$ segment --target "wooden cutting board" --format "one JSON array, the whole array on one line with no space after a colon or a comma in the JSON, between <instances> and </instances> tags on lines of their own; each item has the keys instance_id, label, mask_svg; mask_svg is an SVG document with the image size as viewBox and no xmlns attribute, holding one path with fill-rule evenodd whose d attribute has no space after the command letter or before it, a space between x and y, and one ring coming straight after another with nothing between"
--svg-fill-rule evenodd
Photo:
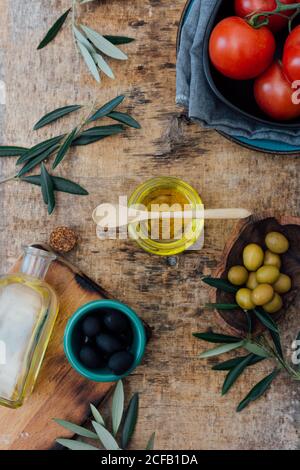
<instances>
[{"instance_id":1,"label":"wooden cutting board","mask_svg":"<svg viewBox=\"0 0 300 470\"><path fill-rule=\"evenodd\" d=\"M28 397L23 406L15 410L0 406L0 449L7 450L42 450L52 448L57 437L70 437L71 433L58 426L52 418L61 418L79 424L83 423L90 414L89 403L99 404L113 387L114 383L97 383L86 380L73 370L66 359L63 348L63 339L64 331L68 318L82 305L90 301L101 298L111 298L109 294L71 264L61 257L51 264L46 280L55 290L59 299L60 309L35 388L32 395ZM13 268L11 272L17 272L20 265L21 258ZM44 245L33 245L40 248L49 249Z\"/></svg>"}]
</instances>

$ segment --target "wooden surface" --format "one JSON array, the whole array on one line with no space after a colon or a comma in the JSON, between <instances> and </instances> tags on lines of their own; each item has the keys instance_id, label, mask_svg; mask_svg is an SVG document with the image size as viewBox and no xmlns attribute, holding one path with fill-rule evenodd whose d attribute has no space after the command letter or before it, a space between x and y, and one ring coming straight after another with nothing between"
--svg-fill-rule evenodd
<instances>
[{"instance_id":1,"label":"wooden surface","mask_svg":"<svg viewBox=\"0 0 300 470\"><path fill-rule=\"evenodd\" d=\"M107 394L113 387L113 383L94 383L82 377L72 369L65 356L63 346L63 337L68 318L83 304L100 298L108 298L108 294L77 269L62 258L58 258L51 265L45 280L54 288L57 294L60 308L59 313L43 363L32 395L28 397L23 406L18 409L11 409L0 406L0 421L2 430L0 444L0 449L29 450L37 450L53 448L58 433L67 437L72 437L72 433L63 430L53 421L53 417L63 416L75 423L82 424L90 414L88 403L97 404L103 400ZM18 260L12 271L17 272L20 264ZM47 433L43 432L47 428Z\"/></svg>"},{"instance_id":2,"label":"wooden surface","mask_svg":"<svg viewBox=\"0 0 300 470\"><path fill-rule=\"evenodd\" d=\"M104 33L113 34L123 33L135 37L137 42L122 48L129 52L129 62L114 64L117 80L104 79L100 87L86 72L85 66L75 52L69 28L64 29L55 42L43 51L37 52L36 47L47 28L69 4L70 0L1 0L0 30L1 38L1 78L6 84L6 105L1 108L1 143L30 145L42 137L51 136L60 126L41 130L38 135L30 132L32 125L43 113L56 107L75 102L87 102L96 98L101 103L121 92L128 95L124 108L128 107L144 128L140 131L129 130L125 136L108 139L88 147L74 150L61 166L57 174L70 177L90 190L90 197L80 199L69 195L59 195L57 209L52 217L48 217L37 188L14 182L0 186L0 248L1 272L5 271L14 263L22 245L37 240L47 241L51 231L56 225L67 224L76 229L81 238L79 246L68 258L122 301L127 301L154 329L154 336L149 344L144 362L125 382L127 396L138 390L142 396L138 427L132 444L133 448L143 448L150 434L157 430L156 448L167 449L294 449L300 447L299 387L281 374L264 398L239 415L235 414L235 407L253 385L271 369L264 362L249 370L226 397L219 396L224 374L210 371L212 361L199 360L197 355L208 346L194 339L191 332L204 330L212 325L218 330L217 318L213 313L203 311L203 305L209 300L209 289L200 283L200 274L211 274L219 262L226 241L235 223L230 221L210 221L206 226L205 248L199 253L190 252L178 257L176 267L170 267L166 259L148 255L129 241L98 241L91 217L92 209L102 202L117 202L119 195L130 194L139 183L152 176L167 175L182 177L199 191L207 207L242 207L259 212L272 208L280 212L299 215L300 180L300 161L298 157L272 156L253 152L231 143L213 131L205 130L189 122L175 104L175 72L177 27L185 0L107 0L91 3L82 8L82 21ZM299 301L290 309L282 327L287 349L299 325ZM11 174L14 168L14 159L1 159L0 175ZM1 427L1 440L6 431Z\"/></svg>"},{"instance_id":3,"label":"wooden surface","mask_svg":"<svg viewBox=\"0 0 300 470\"><path fill-rule=\"evenodd\" d=\"M229 269L233 266L238 265L243 265L243 251L246 245L250 243L258 243L265 251L267 248L264 241L267 234L273 231L278 231L284 234L289 241L290 247L287 253L281 255L282 264L281 271L285 274L289 275L292 280L292 290L283 296L283 307L278 313L271 315L276 322L283 321L291 305L293 305L297 298L300 286L300 260L299 256L300 234L300 218L298 217L276 215L275 213L266 212L264 213L258 213L240 221L236 226L229 238L223 251L220 263L213 275L218 278L227 279ZM243 311L237 309L229 311L218 311L220 317L224 322L224 327L234 334L239 334L246 335L249 330L249 325L246 317ZM235 303L235 294L230 294L216 289L212 289L212 301L219 303ZM267 328L252 315L252 331L254 335L258 335Z\"/></svg>"}]
</instances>

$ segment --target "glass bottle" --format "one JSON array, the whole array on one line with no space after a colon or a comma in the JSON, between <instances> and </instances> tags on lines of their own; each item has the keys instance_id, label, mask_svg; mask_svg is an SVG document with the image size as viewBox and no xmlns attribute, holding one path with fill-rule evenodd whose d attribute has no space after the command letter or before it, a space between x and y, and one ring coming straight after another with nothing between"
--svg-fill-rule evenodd
<instances>
[{"instance_id":1,"label":"glass bottle","mask_svg":"<svg viewBox=\"0 0 300 470\"><path fill-rule=\"evenodd\" d=\"M52 331L58 311L58 304L57 297L54 291L44 280L51 262L56 258L55 254L33 247L26 247L20 271L0 277L0 404L13 408L21 406L24 400L32 391L40 369L41 365Z\"/></svg>"}]
</instances>

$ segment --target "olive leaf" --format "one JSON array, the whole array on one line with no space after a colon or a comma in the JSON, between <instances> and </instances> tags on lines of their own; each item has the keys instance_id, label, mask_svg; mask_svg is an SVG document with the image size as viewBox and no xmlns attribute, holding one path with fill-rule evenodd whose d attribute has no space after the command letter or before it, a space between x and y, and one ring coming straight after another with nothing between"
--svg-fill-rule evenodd
<instances>
[{"instance_id":1,"label":"olive leaf","mask_svg":"<svg viewBox=\"0 0 300 470\"><path fill-rule=\"evenodd\" d=\"M227 310L240 309L239 305L237 304L231 304L213 303L208 303L206 304L205 305L205 309L212 309L223 310Z\"/></svg>"},{"instance_id":2,"label":"olive leaf","mask_svg":"<svg viewBox=\"0 0 300 470\"><path fill-rule=\"evenodd\" d=\"M260 356L256 356L255 354L248 354L250 355L237 357L220 363L212 367L212 370L221 371L228 371L236 367L237 366L248 357L251 357L250 361L248 365L249 366L255 365L256 364L266 359Z\"/></svg>"},{"instance_id":3,"label":"olive leaf","mask_svg":"<svg viewBox=\"0 0 300 470\"><path fill-rule=\"evenodd\" d=\"M59 148L59 145L53 145L47 150L28 161L19 172L17 176L20 177L34 168L38 165L45 160L53 153Z\"/></svg>"},{"instance_id":4,"label":"olive leaf","mask_svg":"<svg viewBox=\"0 0 300 470\"><path fill-rule=\"evenodd\" d=\"M84 46L81 42L77 41L78 46L80 51L87 66L89 70L96 80L98 82L100 82L100 76L96 65L94 59L92 55L85 45Z\"/></svg>"},{"instance_id":5,"label":"olive leaf","mask_svg":"<svg viewBox=\"0 0 300 470\"><path fill-rule=\"evenodd\" d=\"M236 293L238 290L238 288L234 286L226 280L218 278L207 277L203 277L202 280L204 283L228 293Z\"/></svg>"},{"instance_id":6,"label":"olive leaf","mask_svg":"<svg viewBox=\"0 0 300 470\"><path fill-rule=\"evenodd\" d=\"M244 345L244 341L241 341L236 343L230 344L223 344L223 345L213 349L208 350L200 354L199 357L203 359L204 358L208 358L220 355L242 347Z\"/></svg>"},{"instance_id":7,"label":"olive leaf","mask_svg":"<svg viewBox=\"0 0 300 470\"><path fill-rule=\"evenodd\" d=\"M269 352L259 345L250 341L245 341L244 344L244 348L248 350L249 352L261 357L266 358L270 357L270 356Z\"/></svg>"},{"instance_id":8,"label":"olive leaf","mask_svg":"<svg viewBox=\"0 0 300 470\"><path fill-rule=\"evenodd\" d=\"M64 136L60 134L60 136L55 137L39 143L34 146L21 155L19 159L17 160L16 165L19 165L25 163L33 158L38 156L42 153L46 151L50 148L57 144L62 140Z\"/></svg>"},{"instance_id":9,"label":"olive leaf","mask_svg":"<svg viewBox=\"0 0 300 470\"><path fill-rule=\"evenodd\" d=\"M110 78L113 79L115 79L114 73L108 64L101 55L97 53L93 53L92 55L95 62L99 69L104 73Z\"/></svg>"},{"instance_id":10,"label":"olive leaf","mask_svg":"<svg viewBox=\"0 0 300 470\"><path fill-rule=\"evenodd\" d=\"M110 42L115 45L119 45L131 43L132 42L136 40L133 38L128 37L124 36L105 35L104 35L103 36L104 38Z\"/></svg>"},{"instance_id":11,"label":"olive leaf","mask_svg":"<svg viewBox=\"0 0 300 470\"><path fill-rule=\"evenodd\" d=\"M278 333L278 327L277 325L268 313L264 311L264 310L257 307L256 308L252 310L256 316L260 321L263 324L270 330L276 333Z\"/></svg>"},{"instance_id":12,"label":"olive leaf","mask_svg":"<svg viewBox=\"0 0 300 470\"><path fill-rule=\"evenodd\" d=\"M75 434L79 435L80 436L93 439L98 439L97 434L85 428L72 423L64 420L58 419L54 419L55 422L61 426Z\"/></svg>"},{"instance_id":13,"label":"olive leaf","mask_svg":"<svg viewBox=\"0 0 300 470\"><path fill-rule=\"evenodd\" d=\"M82 108L82 106L80 105L71 105L63 107L54 110L50 112L45 115L34 125L33 130L37 130L51 123L52 123L65 116Z\"/></svg>"},{"instance_id":14,"label":"olive leaf","mask_svg":"<svg viewBox=\"0 0 300 470\"><path fill-rule=\"evenodd\" d=\"M248 334L251 335L252 331L252 319L250 314L246 309L244 312L247 320L248 328Z\"/></svg>"},{"instance_id":15,"label":"olive leaf","mask_svg":"<svg viewBox=\"0 0 300 470\"><path fill-rule=\"evenodd\" d=\"M88 122L92 122L106 116L110 113L124 101L125 97L125 95L120 95L108 102L103 106L98 109L90 118L89 116Z\"/></svg>"},{"instance_id":16,"label":"olive leaf","mask_svg":"<svg viewBox=\"0 0 300 470\"><path fill-rule=\"evenodd\" d=\"M140 129L141 127L139 123L132 117L129 115L125 113L117 112L112 112L108 114L108 117L112 119L122 123L128 126L136 129Z\"/></svg>"},{"instance_id":17,"label":"olive leaf","mask_svg":"<svg viewBox=\"0 0 300 470\"><path fill-rule=\"evenodd\" d=\"M269 330L269 333L271 337L274 344L276 350L280 357L283 358L283 352L280 337L279 332L274 332L273 330Z\"/></svg>"},{"instance_id":18,"label":"olive leaf","mask_svg":"<svg viewBox=\"0 0 300 470\"><path fill-rule=\"evenodd\" d=\"M0 157L9 157L20 156L22 155L28 151L28 148L13 146L0 146Z\"/></svg>"},{"instance_id":19,"label":"olive leaf","mask_svg":"<svg viewBox=\"0 0 300 470\"><path fill-rule=\"evenodd\" d=\"M114 124L116 125L99 126L93 127L86 130L81 133L81 136L89 136L93 137L100 136L109 136L118 134L124 130L124 127L120 125Z\"/></svg>"},{"instance_id":20,"label":"olive leaf","mask_svg":"<svg viewBox=\"0 0 300 470\"><path fill-rule=\"evenodd\" d=\"M155 437L156 433L155 432L153 433L152 434L149 439L145 450L152 450L154 449L154 445Z\"/></svg>"},{"instance_id":21,"label":"olive leaf","mask_svg":"<svg viewBox=\"0 0 300 470\"><path fill-rule=\"evenodd\" d=\"M61 438L62 439L56 439L56 442L61 445L71 450L81 450L85 451L87 450L97 451L101 450L93 446L80 441L73 440L69 439L65 439Z\"/></svg>"},{"instance_id":22,"label":"olive leaf","mask_svg":"<svg viewBox=\"0 0 300 470\"><path fill-rule=\"evenodd\" d=\"M68 135L66 139L61 146L56 156L55 160L53 164L52 169L55 169L61 162L66 155L74 139L77 132L77 128L74 128L70 134Z\"/></svg>"},{"instance_id":23,"label":"olive leaf","mask_svg":"<svg viewBox=\"0 0 300 470\"><path fill-rule=\"evenodd\" d=\"M87 48L90 53L96 53L96 49L93 46L88 40L76 26L74 24L73 29L73 31L76 39L84 46Z\"/></svg>"},{"instance_id":24,"label":"olive leaf","mask_svg":"<svg viewBox=\"0 0 300 470\"><path fill-rule=\"evenodd\" d=\"M37 48L39 50L43 48L49 44L56 36L62 27L66 20L71 10L71 8L69 8L64 14L60 16L47 33Z\"/></svg>"},{"instance_id":25,"label":"olive leaf","mask_svg":"<svg viewBox=\"0 0 300 470\"><path fill-rule=\"evenodd\" d=\"M79 137L72 141L72 146L87 145L98 141L104 138L121 133L125 129L119 125L112 125L110 126L99 126L88 129L82 132Z\"/></svg>"},{"instance_id":26,"label":"olive leaf","mask_svg":"<svg viewBox=\"0 0 300 470\"><path fill-rule=\"evenodd\" d=\"M132 397L128 406L124 422L121 439L121 443L123 450L127 447L130 440L134 432L137 421L138 416L139 402L139 396L136 392Z\"/></svg>"},{"instance_id":27,"label":"olive leaf","mask_svg":"<svg viewBox=\"0 0 300 470\"><path fill-rule=\"evenodd\" d=\"M110 136L108 135L101 135L95 136L85 135L85 132L82 133L82 134L73 141L72 146L83 146L91 144L97 142L106 138Z\"/></svg>"},{"instance_id":28,"label":"olive leaf","mask_svg":"<svg viewBox=\"0 0 300 470\"><path fill-rule=\"evenodd\" d=\"M49 215L51 215L55 207L55 202L54 187L51 176L49 174L43 162L41 165L41 185L42 193L44 201L48 206L48 211Z\"/></svg>"},{"instance_id":29,"label":"olive leaf","mask_svg":"<svg viewBox=\"0 0 300 470\"><path fill-rule=\"evenodd\" d=\"M105 423L103 418L97 408L92 404L90 404L91 411L94 418L97 423L100 424L105 427Z\"/></svg>"},{"instance_id":30,"label":"olive leaf","mask_svg":"<svg viewBox=\"0 0 300 470\"><path fill-rule=\"evenodd\" d=\"M82 29L85 33L89 40L93 43L95 47L108 56L115 59L120 60L126 60L128 59L127 55L97 32L90 28L84 25L80 25Z\"/></svg>"},{"instance_id":31,"label":"olive leaf","mask_svg":"<svg viewBox=\"0 0 300 470\"><path fill-rule=\"evenodd\" d=\"M201 340L212 343L217 343L230 344L234 343L242 341L241 340L241 338L236 337L227 335L219 334L212 332L206 332L204 333L193 333L193 336Z\"/></svg>"},{"instance_id":32,"label":"olive leaf","mask_svg":"<svg viewBox=\"0 0 300 470\"><path fill-rule=\"evenodd\" d=\"M55 192L56 191L77 195L85 196L89 194L86 190L76 183L70 180L64 178L51 175L52 180ZM41 186L41 175L35 175L31 176L21 176L20 180L34 185Z\"/></svg>"},{"instance_id":33,"label":"olive leaf","mask_svg":"<svg viewBox=\"0 0 300 470\"><path fill-rule=\"evenodd\" d=\"M241 411L245 408L252 402L258 399L267 391L271 384L278 374L280 372L279 371L276 367L271 374L270 374L254 386L248 394L240 403L237 408L237 412Z\"/></svg>"},{"instance_id":34,"label":"olive leaf","mask_svg":"<svg viewBox=\"0 0 300 470\"><path fill-rule=\"evenodd\" d=\"M118 381L118 382L115 389L112 402L112 420L113 432L116 437L123 415L124 409L124 390L123 386L122 381Z\"/></svg>"},{"instance_id":35,"label":"olive leaf","mask_svg":"<svg viewBox=\"0 0 300 470\"><path fill-rule=\"evenodd\" d=\"M100 424L95 421L92 421L92 424L97 434L99 439L106 450L118 450L120 449L116 441L112 435L104 426Z\"/></svg>"},{"instance_id":36,"label":"olive leaf","mask_svg":"<svg viewBox=\"0 0 300 470\"><path fill-rule=\"evenodd\" d=\"M227 393L237 380L244 371L251 363L252 360L254 356L254 354L250 354L240 361L239 362L235 367L231 368L225 379L222 389L222 395L224 395Z\"/></svg>"}]
</instances>

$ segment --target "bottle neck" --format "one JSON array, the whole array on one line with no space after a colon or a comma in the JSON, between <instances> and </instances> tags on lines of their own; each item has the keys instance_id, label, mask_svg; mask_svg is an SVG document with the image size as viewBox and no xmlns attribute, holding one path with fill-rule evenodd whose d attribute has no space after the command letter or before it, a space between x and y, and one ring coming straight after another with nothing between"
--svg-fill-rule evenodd
<instances>
[{"instance_id":1,"label":"bottle neck","mask_svg":"<svg viewBox=\"0 0 300 470\"><path fill-rule=\"evenodd\" d=\"M56 258L55 254L33 247L26 247L24 251L25 252L20 271L25 274L43 280L45 277L51 264Z\"/></svg>"}]
</instances>

